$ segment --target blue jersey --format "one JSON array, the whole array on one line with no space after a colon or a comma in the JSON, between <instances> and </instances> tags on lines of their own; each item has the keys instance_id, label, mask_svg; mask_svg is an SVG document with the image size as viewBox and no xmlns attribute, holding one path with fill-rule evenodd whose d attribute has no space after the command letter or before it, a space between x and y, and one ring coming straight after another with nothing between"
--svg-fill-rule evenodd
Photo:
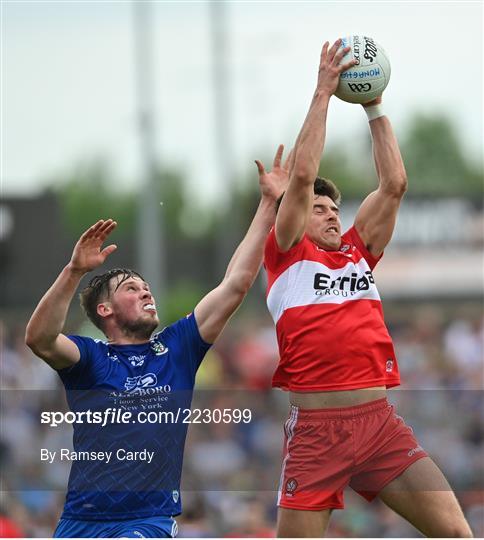
<instances>
[{"instance_id":1,"label":"blue jersey","mask_svg":"<svg viewBox=\"0 0 484 540\"><path fill-rule=\"evenodd\" d=\"M74 424L72 464L65 506L62 519L109 520L140 518L151 516L175 516L181 512L180 483L184 446L188 424L183 423L183 410L190 407L196 372L210 345L201 339L193 313L159 332L146 344L112 345L102 341L80 336L68 336L80 349L80 361L73 366L58 372L64 384L70 410L76 413L86 412ZM120 412L129 414L129 423L121 422ZM104 416L109 408L112 415L104 426ZM153 423L146 420L150 417L159 419ZM98 422L91 421L96 414ZM87 410L91 416L88 422Z\"/></svg>"}]
</instances>

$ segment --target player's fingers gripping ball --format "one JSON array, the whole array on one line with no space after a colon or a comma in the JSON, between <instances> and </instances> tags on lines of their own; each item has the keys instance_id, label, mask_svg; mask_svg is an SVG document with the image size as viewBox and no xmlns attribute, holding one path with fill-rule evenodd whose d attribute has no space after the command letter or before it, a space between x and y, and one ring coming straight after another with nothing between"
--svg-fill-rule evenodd
<instances>
[{"instance_id":1,"label":"player's fingers gripping ball","mask_svg":"<svg viewBox=\"0 0 484 540\"><path fill-rule=\"evenodd\" d=\"M341 59L341 65L354 59L358 60L355 65L340 75L340 80L335 95L344 101L351 103L366 103L381 95L387 86L390 78L391 70L389 59L383 48L370 37L354 35L343 38L340 48L351 47L350 51Z\"/></svg>"}]
</instances>

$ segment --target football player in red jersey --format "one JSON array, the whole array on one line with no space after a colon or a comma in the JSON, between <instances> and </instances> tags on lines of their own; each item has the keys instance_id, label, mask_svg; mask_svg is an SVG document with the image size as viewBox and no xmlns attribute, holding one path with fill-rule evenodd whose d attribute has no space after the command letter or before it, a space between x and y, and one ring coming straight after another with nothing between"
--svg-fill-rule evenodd
<instances>
[{"instance_id":1,"label":"football player in red jersey","mask_svg":"<svg viewBox=\"0 0 484 540\"><path fill-rule=\"evenodd\" d=\"M381 97L364 105L369 121L379 185L362 203L352 227L342 235L339 213L340 194L335 185L326 179L316 178L324 145L328 104L338 85L340 74L356 63L339 64L349 48L341 49L341 39L330 46L325 42L321 54L317 85L307 116L297 139L291 160L288 187L280 202L276 223L266 242L265 265L268 276L267 304L275 322L280 352L280 361L272 383L290 392L291 412L285 426L285 446L279 493L278 537L319 537L325 534L332 510L344 507L343 491L348 485L369 501L377 497L427 536L450 537L471 537L472 533L455 496L442 473L418 443L411 430L386 400L386 388L399 385L399 373L391 339L384 323L380 299L372 273L392 235L400 203L407 188L407 179L398 144L389 121L381 109ZM259 175L266 175L263 165L258 161Z\"/></svg>"}]
</instances>

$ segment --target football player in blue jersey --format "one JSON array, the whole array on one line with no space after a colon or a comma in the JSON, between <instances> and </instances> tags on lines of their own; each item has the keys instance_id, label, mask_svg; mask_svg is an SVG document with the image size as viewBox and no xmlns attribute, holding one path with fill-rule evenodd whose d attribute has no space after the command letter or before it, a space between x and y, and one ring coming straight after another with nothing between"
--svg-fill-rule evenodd
<instances>
[{"instance_id":1,"label":"football player in blue jersey","mask_svg":"<svg viewBox=\"0 0 484 540\"><path fill-rule=\"evenodd\" d=\"M75 247L70 261L38 304L26 328L26 342L33 352L57 370L65 387L69 408L80 420L74 423L74 452L64 452L72 462L64 510L54 535L60 537L176 537L176 523L172 517L181 513L180 480L187 423L182 423L184 411L189 409L197 370L205 354L243 300L254 280L261 264L265 239L275 220L275 202L287 184L289 159L281 166L282 144L276 153L272 171L266 173L258 161L261 200L248 232L233 255L222 282L201 300L190 315L153 334L159 323L155 301L148 285L140 274L130 269L115 269L93 278L81 294L81 303L90 320L106 335L106 342L82 336L67 336L62 333L68 309L83 276L103 264L116 248L114 244L102 247L117 225L112 219L98 221L81 236ZM161 421L153 423L147 421L148 413L157 413ZM111 422L96 422L96 412L99 418L117 418ZM116 411L130 413L121 420Z\"/></svg>"}]
</instances>

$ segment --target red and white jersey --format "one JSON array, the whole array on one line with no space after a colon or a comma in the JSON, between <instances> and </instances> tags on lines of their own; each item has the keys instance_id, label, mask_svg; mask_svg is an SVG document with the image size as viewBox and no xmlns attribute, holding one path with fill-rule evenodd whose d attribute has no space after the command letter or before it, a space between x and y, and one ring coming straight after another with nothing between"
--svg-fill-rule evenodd
<instances>
[{"instance_id":1,"label":"red and white jersey","mask_svg":"<svg viewBox=\"0 0 484 540\"><path fill-rule=\"evenodd\" d=\"M336 251L327 251L319 247L305 235L299 243L286 252L281 252L277 245L274 227L266 240L264 264L268 275L267 305L275 323L280 354L280 361L273 378L273 385L287 390L302 391L325 391L346 390L385 385L391 387L401 383L392 341L384 322L381 300L371 272L379 259L369 254L354 226L342 236L340 249Z\"/></svg>"}]
</instances>

